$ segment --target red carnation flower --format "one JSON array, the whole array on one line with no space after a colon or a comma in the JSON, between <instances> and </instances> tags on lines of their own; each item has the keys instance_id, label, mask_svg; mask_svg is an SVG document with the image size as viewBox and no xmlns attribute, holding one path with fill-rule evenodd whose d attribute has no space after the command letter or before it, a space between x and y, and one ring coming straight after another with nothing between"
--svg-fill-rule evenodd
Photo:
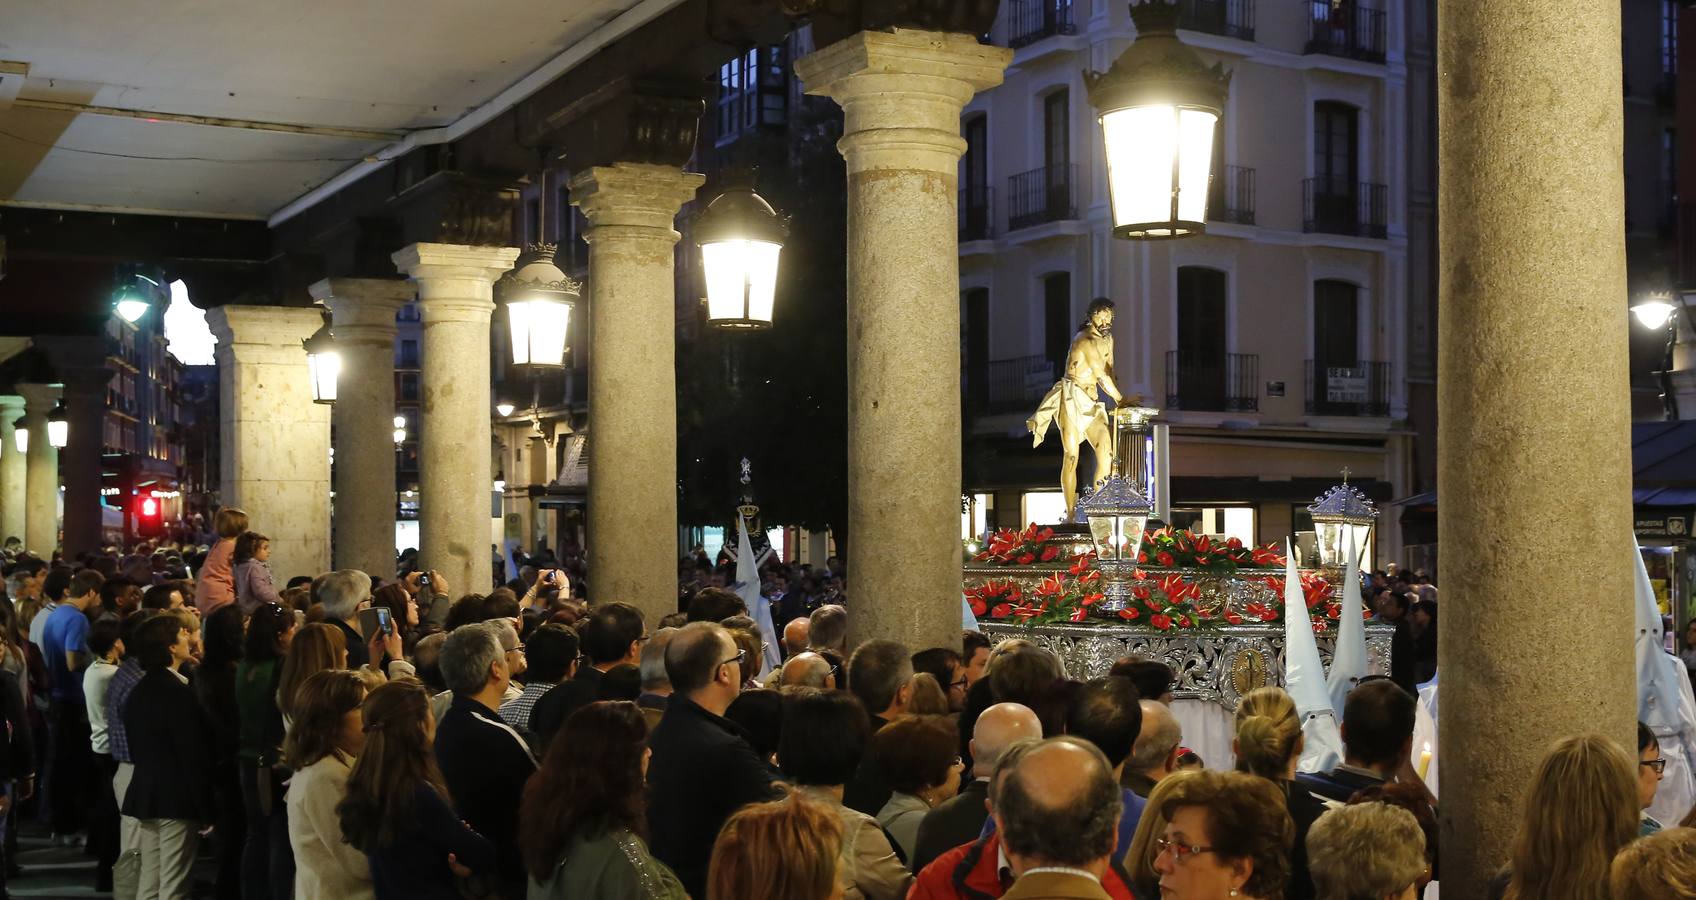
<instances>
[{"instance_id":1,"label":"red carnation flower","mask_svg":"<svg viewBox=\"0 0 1696 900\"><path fill-rule=\"evenodd\" d=\"M1128 620L1136 620L1139 616L1139 612L1134 608L1129 607L1119 611L1118 615L1121 619Z\"/></svg>"},{"instance_id":2,"label":"red carnation flower","mask_svg":"<svg viewBox=\"0 0 1696 900\"><path fill-rule=\"evenodd\" d=\"M1008 617L1011 613L1012 606L1007 603L1001 603L991 608L989 613L992 619L1003 619Z\"/></svg>"},{"instance_id":3,"label":"red carnation flower","mask_svg":"<svg viewBox=\"0 0 1696 900\"><path fill-rule=\"evenodd\" d=\"M1223 617L1226 622L1231 625L1237 625L1241 624L1243 620L1242 616L1234 612L1226 611Z\"/></svg>"},{"instance_id":4,"label":"red carnation flower","mask_svg":"<svg viewBox=\"0 0 1696 900\"><path fill-rule=\"evenodd\" d=\"M1041 561L1045 563L1053 561L1060 554L1060 548L1056 545L1051 544L1044 547L1040 557Z\"/></svg>"},{"instance_id":5,"label":"red carnation flower","mask_svg":"<svg viewBox=\"0 0 1696 900\"><path fill-rule=\"evenodd\" d=\"M1241 540L1235 537L1229 537L1226 542L1226 546L1231 549L1239 549L1243 546Z\"/></svg>"},{"instance_id":6,"label":"red carnation flower","mask_svg":"<svg viewBox=\"0 0 1696 900\"><path fill-rule=\"evenodd\" d=\"M1139 552L1137 558L1137 563L1146 564L1149 558L1147 552Z\"/></svg>"},{"instance_id":7,"label":"red carnation flower","mask_svg":"<svg viewBox=\"0 0 1696 900\"><path fill-rule=\"evenodd\" d=\"M1087 616L1087 609L1083 607L1079 607L1072 612L1068 617L1070 622L1081 622L1085 620Z\"/></svg>"},{"instance_id":8,"label":"red carnation flower","mask_svg":"<svg viewBox=\"0 0 1696 900\"><path fill-rule=\"evenodd\" d=\"M1175 563L1175 559L1171 553L1164 551L1160 551L1156 557L1158 564L1163 567L1173 567Z\"/></svg>"},{"instance_id":9,"label":"red carnation flower","mask_svg":"<svg viewBox=\"0 0 1696 900\"><path fill-rule=\"evenodd\" d=\"M987 605L983 600L974 596L969 599L970 607L974 615L980 617L985 615L987 610Z\"/></svg>"},{"instance_id":10,"label":"red carnation flower","mask_svg":"<svg viewBox=\"0 0 1696 900\"><path fill-rule=\"evenodd\" d=\"M1172 619L1168 616L1156 613L1150 617L1150 624L1154 627L1160 630L1169 630L1172 625Z\"/></svg>"},{"instance_id":11,"label":"red carnation flower","mask_svg":"<svg viewBox=\"0 0 1696 900\"><path fill-rule=\"evenodd\" d=\"M1034 554L1027 552L1020 555L1017 560L1018 564L1023 565L1028 565L1035 562L1036 558Z\"/></svg>"}]
</instances>

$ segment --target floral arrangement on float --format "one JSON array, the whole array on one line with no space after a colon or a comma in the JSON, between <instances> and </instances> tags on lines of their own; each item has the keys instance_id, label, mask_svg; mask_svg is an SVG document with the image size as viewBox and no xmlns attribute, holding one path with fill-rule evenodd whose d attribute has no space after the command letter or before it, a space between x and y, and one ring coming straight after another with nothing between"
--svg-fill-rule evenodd
<instances>
[{"instance_id":1,"label":"floral arrangement on float","mask_svg":"<svg viewBox=\"0 0 1696 900\"><path fill-rule=\"evenodd\" d=\"M963 593L976 617L1031 626L1092 620L1123 621L1163 631L1216 628L1227 625L1273 623L1282 617L1284 554L1274 545L1251 547L1234 538L1221 541L1185 530L1165 528L1145 534L1131 578L1130 599L1123 608L1108 609L1100 571L1094 566L1095 552L1064 556L1053 529L1032 525L1021 531L1005 529L992 535L988 547L973 558L978 567L1040 567L1054 571L1001 576L989 574ZM1342 611L1330 583L1315 571L1301 573L1302 592L1316 631L1330 630Z\"/></svg>"}]
</instances>

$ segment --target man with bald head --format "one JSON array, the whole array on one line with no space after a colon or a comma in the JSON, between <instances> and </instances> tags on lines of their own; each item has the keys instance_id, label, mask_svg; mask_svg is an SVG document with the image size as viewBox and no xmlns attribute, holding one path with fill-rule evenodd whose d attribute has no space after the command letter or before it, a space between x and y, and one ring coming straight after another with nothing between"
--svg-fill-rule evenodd
<instances>
[{"instance_id":1,"label":"man with bald head","mask_svg":"<svg viewBox=\"0 0 1696 900\"><path fill-rule=\"evenodd\" d=\"M1078 898L1082 900L1107 900L1112 896L1102 885L1108 874L1122 808L1120 792L1107 757L1093 743L1070 737L1056 737L1022 751L998 781L994 798L994 816L1002 841L1002 850L1017 880L1003 896L1007 900L1036 900L1040 898Z\"/></svg>"},{"instance_id":2,"label":"man with bald head","mask_svg":"<svg viewBox=\"0 0 1696 900\"><path fill-rule=\"evenodd\" d=\"M1129 757L1125 762L1120 779L1121 785L1145 799L1160 780L1177 770L1177 759L1182 741L1181 727L1166 705L1156 700L1140 700L1142 715L1141 728Z\"/></svg>"},{"instance_id":3,"label":"man with bald head","mask_svg":"<svg viewBox=\"0 0 1696 900\"><path fill-rule=\"evenodd\" d=\"M982 713L975 724L969 746L974 765L972 781L961 785L957 795L925 813L918 830L910 869L916 872L950 849L977 840L988 816L986 805L990 778L1005 748L1020 740L1041 739L1043 727L1034 712L1024 705L1009 702L992 705Z\"/></svg>"},{"instance_id":4,"label":"man with bald head","mask_svg":"<svg viewBox=\"0 0 1696 900\"><path fill-rule=\"evenodd\" d=\"M801 652L789 659L779 671L778 687L804 687L833 689L837 687L831 664L825 657L813 652Z\"/></svg>"},{"instance_id":5,"label":"man with bald head","mask_svg":"<svg viewBox=\"0 0 1696 900\"><path fill-rule=\"evenodd\" d=\"M783 643L788 656L792 657L801 653L809 646L811 630L811 619L802 617L791 620L783 629Z\"/></svg>"}]
</instances>

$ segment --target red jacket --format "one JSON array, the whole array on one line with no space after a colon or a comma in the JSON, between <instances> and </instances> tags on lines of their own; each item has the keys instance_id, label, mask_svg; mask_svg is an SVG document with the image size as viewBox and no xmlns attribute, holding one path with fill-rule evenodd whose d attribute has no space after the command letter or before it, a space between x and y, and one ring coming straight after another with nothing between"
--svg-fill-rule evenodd
<instances>
[{"instance_id":1,"label":"red jacket","mask_svg":"<svg viewBox=\"0 0 1696 900\"><path fill-rule=\"evenodd\" d=\"M1011 872L1004 887L997 869L1000 835L993 833L986 838L953 848L935 859L920 872L905 900L993 900L1002 896L1012 883ZM1110 866L1102 886L1114 900L1136 900L1116 867Z\"/></svg>"}]
</instances>

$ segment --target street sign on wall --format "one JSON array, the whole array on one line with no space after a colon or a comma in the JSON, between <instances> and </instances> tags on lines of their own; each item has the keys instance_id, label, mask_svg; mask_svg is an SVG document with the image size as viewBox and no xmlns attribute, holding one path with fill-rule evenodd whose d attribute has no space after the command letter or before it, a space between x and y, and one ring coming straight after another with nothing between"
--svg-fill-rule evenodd
<instances>
[{"instance_id":1,"label":"street sign on wall","mask_svg":"<svg viewBox=\"0 0 1696 900\"><path fill-rule=\"evenodd\" d=\"M1327 367L1326 372L1326 402L1337 403L1368 403L1368 373L1365 367Z\"/></svg>"}]
</instances>

